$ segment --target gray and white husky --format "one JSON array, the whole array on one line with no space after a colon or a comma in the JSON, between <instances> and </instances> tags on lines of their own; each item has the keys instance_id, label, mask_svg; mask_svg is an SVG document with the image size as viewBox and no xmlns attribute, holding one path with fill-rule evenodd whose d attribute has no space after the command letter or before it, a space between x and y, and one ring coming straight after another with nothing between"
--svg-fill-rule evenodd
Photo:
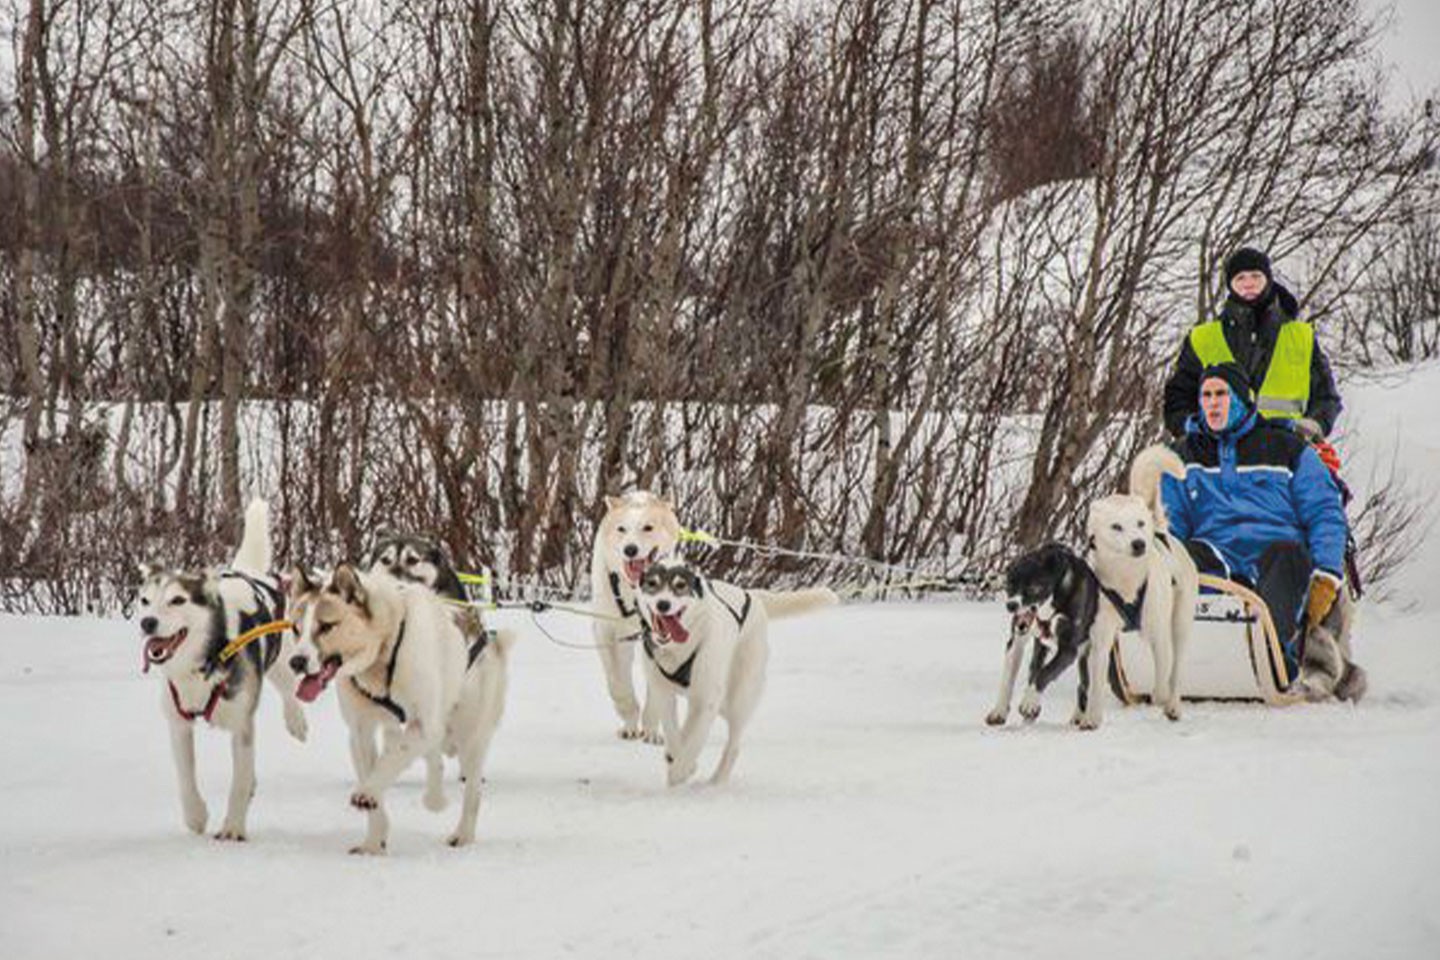
<instances>
[{"instance_id":1,"label":"gray and white husky","mask_svg":"<svg viewBox=\"0 0 1440 960\"><path fill-rule=\"evenodd\" d=\"M196 782L194 735L196 719L231 733L233 770L227 810L216 839L246 840L246 816L255 789L254 722L264 676L281 692L287 729L298 741L306 738L306 720L294 692L294 679L285 665L285 633L273 633L250 643L231 658L221 660L221 653L232 640L253 627L278 620L283 613L283 596L278 580L268 573L271 555L266 503L255 499L247 509L241 544L228 570L195 572L146 566L136 616L144 641L144 671L156 666L163 681L160 707L167 720L179 784L184 823L196 834L205 831L209 813Z\"/></svg>"}]
</instances>

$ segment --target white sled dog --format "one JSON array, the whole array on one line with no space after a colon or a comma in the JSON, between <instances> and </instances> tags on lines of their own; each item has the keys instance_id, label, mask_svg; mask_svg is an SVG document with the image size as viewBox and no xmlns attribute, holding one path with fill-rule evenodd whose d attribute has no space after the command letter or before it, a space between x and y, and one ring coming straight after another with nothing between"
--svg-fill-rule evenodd
<instances>
[{"instance_id":1,"label":"white sled dog","mask_svg":"<svg viewBox=\"0 0 1440 960\"><path fill-rule=\"evenodd\" d=\"M287 642L282 632L263 636L222 662L221 653L231 641L252 628L278 620L284 606L279 581L267 572L271 561L267 504L255 499L246 510L241 543L229 569L221 571L182 571L146 566L136 616L144 639L144 669L157 666L165 683L160 702L169 727L184 820L191 832L204 832L209 814L196 780L194 728L197 718L232 734L232 776L227 809L216 839L245 841L247 812L255 790L255 719L264 675L281 693L287 730L298 740L306 739L306 720L293 691L293 680L284 664Z\"/></svg>"},{"instance_id":2,"label":"white sled dog","mask_svg":"<svg viewBox=\"0 0 1440 960\"><path fill-rule=\"evenodd\" d=\"M383 805L385 792L414 760L444 752L458 757L465 791L459 821L447 842L454 847L474 841L485 755L503 712L512 634L501 630L492 643L489 633L468 641L443 601L429 587L401 582L382 572L363 572L343 563L321 584L296 570L288 602L299 636L290 665L300 678L298 696L312 702L336 678L341 712L350 729L350 746L358 781L350 805L368 812L368 833L353 853L380 854L386 849L390 821ZM426 806L438 807L434 793L427 791ZM383 748L377 753L376 732L383 732Z\"/></svg>"},{"instance_id":3,"label":"white sled dog","mask_svg":"<svg viewBox=\"0 0 1440 960\"><path fill-rule=\"evenodd\" d=\"M768 620L838 603L838 597L829 589L776 592L747 589L703 577L688 565L674 560L651 563L641 580L638 602L645 629L643 640L648 682L648 703L656 705L664 728L668 784L675 787L693 777L701 750L717 714L726 720L729 738L710 782L725 783L738 757L742 736L763 691L769 648L767 636ZM689 699L683 727L679 724L677 702L679 695Z\"/></svg>"},{"instance_id":4,"label":"white sled dog","mask_svg":"<svg viewBox=\"0 0 1440 960\"><path fill-rule=\"evenodd\" d=\"M1182 659L1193 624L1199 587L1197 570L1185 546L1171 538L1159 491L1162 475L1184 478L1184 467L1178 455L1161 444L1142 450L1130 468L1129 493L1107 496L1092 503L1088 512L1089 560L1100 582L1102 595L1088 651L1088 671L1093 685L1085 709L1077 712L1074 722L1083 729L1096 729L1102 721L1105 682L1113 644L1122 630L1139 630L1150 647L1155 668L1154 701L1171 721L1180 719Z\"/></svg>"},{"instance_id":5,"label":"white sled dog","mask_svg":"<svg viewBox=\"0 0 1440 960\"><path fill-rule=\"evenodd\" d=\"M605 675L609 694L622 723L617 735L624 739L642 739L656 745L662 740L658 714L647 700L643 714L633 682L634 643L643 633L636 605L636 589L648 565L674 552L679 542L681 527L673 506L666 500L646 491L634 491L620 497L606 496L607 511L598 525L592 549L592 603L603 617L594 620L593 635Z\"/></svg>"}]
</instances>

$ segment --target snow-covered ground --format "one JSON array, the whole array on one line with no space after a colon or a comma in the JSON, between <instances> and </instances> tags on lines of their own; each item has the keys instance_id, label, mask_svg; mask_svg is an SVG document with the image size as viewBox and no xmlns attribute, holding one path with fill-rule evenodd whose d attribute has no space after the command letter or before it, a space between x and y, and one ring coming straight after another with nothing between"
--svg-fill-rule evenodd
<instances>
[{"instance_id":1,"label":"snow-covered ground","mask_svg":"<svg viewBox=\"0 0 1440 960\"><path fill-rule=\"evenodd\" d=\"M261 705L258 793L243 846L192 836L182 829L156 677L141 677L137 631L122 622L0 618L0 955L10 958L572 957L861 957L1430 958L1440 951L1440 614L1368 611L1359 653L1371 673L1371 697L1359 706L1192 705L1179 725L1146 710L1111 710L1103 730L1086 735L1066 727L1074 682L1052 690L1037 726L990 729L982 724L997 682L1005 618L998 604L851 605L774 626L770 684L730 786L665 789L658 748L618 741L594 653L556 647L515 614L525 635L515 652L510 708L492 754L478 844L456 852L441 845L457 806L437 816L421 808L417 769L392 793L391 855L381 859L347 856L364 819L345 804L351 782L344 730L331 694L312 707L309 744L287 738L272 690ZM214 827L228 786L228 740L205 730L199 765ZM547 621L563 640L584 643L586 624L557 614ZM701 771L718 755L719 724Z\"/></svg>"}]
</instances>

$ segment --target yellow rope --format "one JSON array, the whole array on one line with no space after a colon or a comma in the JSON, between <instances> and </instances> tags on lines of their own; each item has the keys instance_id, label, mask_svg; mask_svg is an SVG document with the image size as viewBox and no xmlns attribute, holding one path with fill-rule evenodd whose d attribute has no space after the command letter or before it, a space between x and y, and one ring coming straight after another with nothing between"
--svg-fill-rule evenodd
<instances>
[{"instance_id":1,"label":"yellow rope","mask_svg":"<svg viewBox=\"0 0 1440 960\"><path fill-rule=\"evenodd\" d=\"M237 654L245 647L260 637L293 629L294 624L286 620L276 620L258 626L241 634L223 648L219 655L220 662L226 662Z\"/></svg>"}]
</instances>

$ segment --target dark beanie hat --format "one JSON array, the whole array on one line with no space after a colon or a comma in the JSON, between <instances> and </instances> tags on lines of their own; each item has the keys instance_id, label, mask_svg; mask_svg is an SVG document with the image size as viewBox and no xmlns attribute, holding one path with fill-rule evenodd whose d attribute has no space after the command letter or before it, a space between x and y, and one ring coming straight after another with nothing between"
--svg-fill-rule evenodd
<instances>
[{"instance_id":1,"label":"dark beanie hat","mask_svg":"<svg viewBox=\"0 0 1440 960\"><path fill-rule=\"evenodd\" d=\"M1247 271L1259 271L1269 280L1273 280L1271 264L1268 256L1262 251L1249 247L1242 247L1236 251L1225 261L1224 268L1225 280L1227 287L1237 274Z\"/></svg>"},{"instance_id":2,"label":"dark beanie hat","mask_svg":"<svg viewBox=\"0 0 1440 960\"><path fill-rule=\"evenodd\" d=\"M1232 395L1241 398L1248 406L1253 407L1255 402L1253 390L1249 379L1244 370L1234 363L1227 362L1206 367L1201 374L1200 381L1201 387L1208 379L1215 378L1223 379L1230 387Z\"/></svg>"}]
</instances>

